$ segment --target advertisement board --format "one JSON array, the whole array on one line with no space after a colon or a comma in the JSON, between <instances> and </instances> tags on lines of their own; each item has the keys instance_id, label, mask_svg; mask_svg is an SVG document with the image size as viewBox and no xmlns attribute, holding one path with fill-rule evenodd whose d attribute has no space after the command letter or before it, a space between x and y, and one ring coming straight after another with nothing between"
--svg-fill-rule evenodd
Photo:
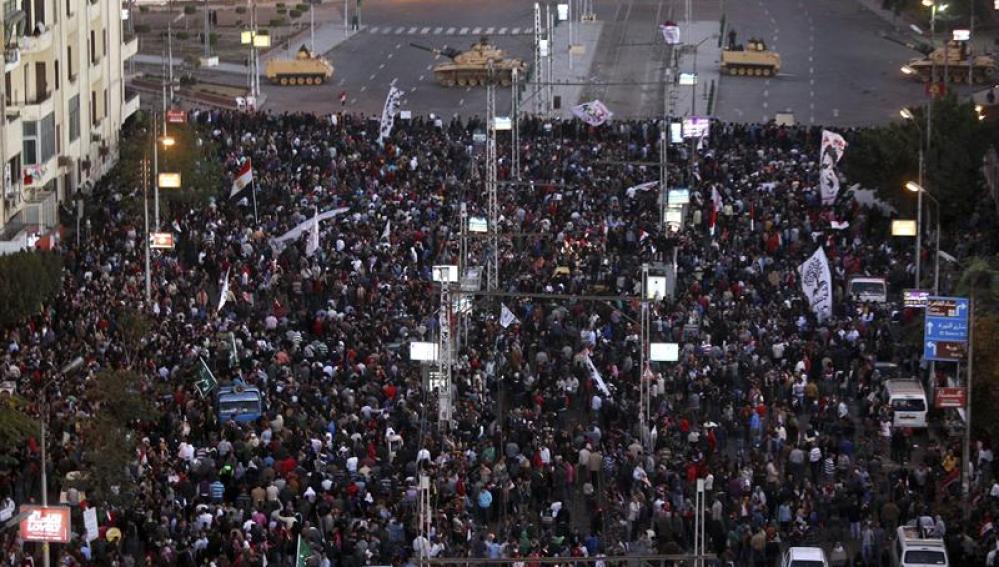
<instances>
[{"instance_id":1,"label":"advertisement board","mask_svg":"<svg viewBox=\"0 0 999 567\"><path fill-rule=\"evenodd\" d=\"M44 507L23 505L20 510L28 515L20 523L20 536L23 541L42 542L68 543L70 538L70 508L65 506L54 506Z\"/></svg>"}]
</instances>

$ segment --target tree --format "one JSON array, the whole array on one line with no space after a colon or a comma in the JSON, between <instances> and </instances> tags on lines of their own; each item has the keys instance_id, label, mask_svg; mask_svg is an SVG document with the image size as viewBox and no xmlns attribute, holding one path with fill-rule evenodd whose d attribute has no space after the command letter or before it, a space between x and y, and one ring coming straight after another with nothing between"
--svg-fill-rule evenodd
<instances>
[{"instance_id":1,"label":"tree","mask_svg":"<svg viewBox=\"0 0 999 567\"><path fill-rule=\"evenodd\" d=\"M999 129L979 120L972 104L959 101L955 96L947 96L934 103L932 118L932 138L929 152L925 157L925 172L924 187L940 201L943 214L942 222L946 227L961 222L972 214L981 201L984 179L981 170L982 159L987 149L999 141ZM918 178L918 157L925 128L925 108L913 109L914 119L860 130L849 135L850 149L844 154L843 171L849 180L878 191L880 197L904 211L914 211L916 199L902 188L906 182Z\"/></svg>"},{"instance_id":2,"label":"tree","mask_svg":"<svg viewBox=\"0 0 999 567\"><path fill-rule=\"evenodd\" d=\"M974 377L972 403L973 426L976 430L986 432L991 439L999 439L999 412L994 411L999 405L999 349L995 349L995 337L999 336L999 257L991 258L971 258L967 263L958 284L957 291L959 295L972 297L974 301Z\"/></svg>"},{"instance_id":3,"label":"tree","mask_svg":"<svg viewBox=\"0 0 999 567\"><path fill-rule=\"evenodd\" d=\"M63 262L61 256L54 253L41 251L26 251L0 257L0 323L0 327L7 327L21 323L27 318L39 312L44 305L52 300L61 288Z\"/></svg>"}]
</instances>

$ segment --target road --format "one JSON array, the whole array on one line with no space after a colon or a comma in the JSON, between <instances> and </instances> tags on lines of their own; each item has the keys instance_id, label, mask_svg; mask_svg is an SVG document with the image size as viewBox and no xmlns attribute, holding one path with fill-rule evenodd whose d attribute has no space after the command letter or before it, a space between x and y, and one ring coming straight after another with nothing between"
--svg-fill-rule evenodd
<instances>
[{"instance_id":1,"label":"road","mask_svg":"<svg viewBox=\"0 0 999 567\"><path fill-rule=\"evenodd\" d=\"M880 36L893 27L854 0L692 0L692 22L709 31L725 15L726 29L736 29L740 43L758 35L783 56L781 73L775 78L720 76L713 114L725 121L756 122L771 120L777 111L791 110L799 122L841 126L858 126L896 119L899 107L925 102L923 85L901 78L898 67L914 54ZM402 107L418 114L481 116L485 111L485 88L437 86L431 68L445 59L410 46L411 42L437 47L467 48L483 34L508 53L532 63L533 2L504 0L365 0L360 30L327 53L337 71L330 83L313 87L279 87L263 83L267 109L326 113L341 110L377 116L392 80L406 92ZM663 81L668 63L657 24L671 17L683 26L684 4L683 0L609 0L595 5L600 31L594 36L588 71L579 67L585 62L577 59L573 76L591 84L563 92L562 109L582 101L600 99L620 118L660 116L663 110ZM717 57L702 55L698 74L717 73ZM510 89L497 92L497 112L505 115L510 107ZM213 80L245 85L245 77L215 73ZM678 116L689 112L690 102L672 100ZM706 107L707 92L700 92L697 107L702 113ZM568 65L566 54L556 55L555 67ZM556 38L566 37L564 24L556 28ZM333 18L337 3L323 5ZM340 106L339 93L347 93L347 105ZM689 53L680 59L681 69L688 64Z\"/></svg>"}]
</instances>

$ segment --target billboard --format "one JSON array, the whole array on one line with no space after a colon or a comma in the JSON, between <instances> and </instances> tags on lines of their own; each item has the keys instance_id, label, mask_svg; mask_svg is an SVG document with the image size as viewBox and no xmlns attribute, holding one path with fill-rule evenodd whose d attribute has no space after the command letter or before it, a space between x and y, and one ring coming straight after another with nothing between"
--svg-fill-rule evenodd
<instances>
[{"instance_id":1,"label":"billboard","mask_svg":"<svg viewBox=\"0 0 999 567\"><path fill-rule=\"evenodd\" d=\"M710 119L707 117L691 117L683 119L682 128L684 138L699 138L709 136L710 132Z\"/></svg>"},{"instance_id":2,"label":"billboard","mask_svg":"<svg viewBox=\"0 0 999 567\"><path fill-rule=\"evenodd\" d=\"M28 514L20 523L20 536L23 541L42 542L68 543L70 538L70 508L65 506L52 506L46 507L25 505L20 508L21 512Z\"/></svg>"}]
</instances>

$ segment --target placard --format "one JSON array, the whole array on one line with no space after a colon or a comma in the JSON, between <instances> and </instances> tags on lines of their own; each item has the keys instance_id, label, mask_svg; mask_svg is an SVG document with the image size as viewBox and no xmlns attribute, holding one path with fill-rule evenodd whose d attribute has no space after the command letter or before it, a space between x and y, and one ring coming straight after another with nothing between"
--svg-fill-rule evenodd
<instances>
[{"instance_id":1,"label":"placard","mask_svg":"<svg viewBox=\"0 0 999 567\"><path fill-rule=\"evenodd\" d=\"M19 509L28 515L20 522L20 536L23 541L42 542L68 543L70 538L70 508L65 506L52 506L46 507L24 505Z\"/></svg>"}]
</instances>

